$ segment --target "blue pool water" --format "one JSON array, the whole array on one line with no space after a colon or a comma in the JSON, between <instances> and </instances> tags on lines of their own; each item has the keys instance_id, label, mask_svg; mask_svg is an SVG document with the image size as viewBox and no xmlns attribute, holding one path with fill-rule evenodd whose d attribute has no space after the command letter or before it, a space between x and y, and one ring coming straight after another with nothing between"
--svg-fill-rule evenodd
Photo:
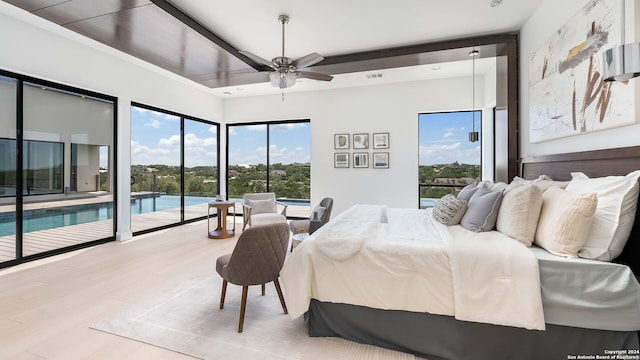
<instances>
[{"instance_id":1,"label":"blue pool water","mask_svg":"<svg viewBox=\"0 0 640 360\"><path fill-rule=\"evenodd\" d=\"M89 204L47 209L28 210L24 212L23 228L25 233L29 232L98 221L112 219L113 215L112 203L98 203L94 204ZM157 211L173 209L180 207L180 196L175 196L166 195L154 198L136 199L131 201L131 214L133 215ZM5 213L0 215L0 236L15 235L15 213ZM209 202L213 199L209 197L185 197L185 206L195 205Z\"/></svg>"}]
</instances>

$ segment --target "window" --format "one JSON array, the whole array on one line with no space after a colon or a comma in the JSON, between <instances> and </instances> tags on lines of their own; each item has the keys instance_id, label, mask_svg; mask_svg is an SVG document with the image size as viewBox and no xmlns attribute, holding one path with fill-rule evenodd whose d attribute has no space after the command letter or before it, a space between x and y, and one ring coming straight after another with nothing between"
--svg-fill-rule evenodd
<instances>
[{"instance_id":1,"label":"window","mask_svg":"<svg viewBox=\"0 0 640 360\"><path fill-rule=\"evenodd\" d=\"M131 192L132 200L131 215L131 225L134 233L181 223L187 220L203 218L207 216L208 204L218 193L218 142L219 125L159 109L135 103L131 108Z\"/></svg>"},{"instance_id":2,"label":"window","mask_svg":"<svg viewBox=\"0 0 640 360\"><path fill-rule=\"evenodd\" d=\"M482 133L476 142L469 142L469 133L474 127L477 132L481 127L481 111L475 111L475 126L472 126L474 116L472 111L465 111L461 112L427 113L419 115L419 200L420 207L426 207L433 206L438 199L449 193L457 194L459 190L468 184L479 181L481 177L481 155Z\"/></svg>"},{"instance_id":3,"label":"window","mask_svg":"<svg viewBox=\"0 0 640 360\"><path fill-rule=\"evenodd\" d=\"M24 168L23 178L25 179L23 191L23 195L35 195L63 193L63 166L64 144L59 142L36 141L24 140L23 150L24 156L23 164Z\"/></svg>"},{"instance_id":4,"label":"window","mask_svg":"<svg viewBox=\"0 0 640 360\"><path fill-rule=\"evenodd\" d=\"M310 212L310 122L305 120L283 122L244 124L231 124L227 126L228 146L228 168L227 191L229 200L241 201L245 193L274 192L279 200L288 204L287 216L296 217L308 217Z\"/></svg>"}]
</instances>

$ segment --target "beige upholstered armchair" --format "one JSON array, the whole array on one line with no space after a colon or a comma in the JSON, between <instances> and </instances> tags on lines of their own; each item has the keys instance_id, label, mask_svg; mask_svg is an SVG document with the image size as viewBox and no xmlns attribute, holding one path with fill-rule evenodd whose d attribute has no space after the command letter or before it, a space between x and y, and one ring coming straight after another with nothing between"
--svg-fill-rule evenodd
<instances>
[{"instance_id":1,"label":"beige upholstered armchair","mask_svg":"<svg viewBox=\"0 0 640 360\"><path fill-rule=\"evenodd\" d=\"M243 222L244 220L243 230L248 226L260 225L278 223L286 223L286 215L287 205L280 202L276 201L275 193L250 193L243 196ZM278 213L278 208L282 209Z\"/></svg>"},{"instance_id":2,"label":"beige upholstered armchair","mask_svg":"<svg viewBox=\"0 0 640 360\"><path fill-rule=\"evenodd\" d=\"M290 221L290 229L294 236L293 237L291 247L291 252L293 249L295 244L300 243L300 238L296 235L307 234L309 235L328 222L330 218L333 204L333 198L325 197L318 205L313 208L309 219L294 220Z\"/></svg>"},{"instance_id":3,"label":"beige upholstered armchair","mask_svg":"<svg viewBox=\"0 0 640 360\"><path fill-rule=\"evenodd\" d=\"M218 257L216 264L216 271L223 279L220 305L220 309L223 309L228 282L242 286L242 296L238 332L242 332L247 299L248 287L252 285L262 285L262 295L264 295L264 285L269 282L273 282L280 300L284 314L288 313L281 289L278 281L279 275L285 259L289 238L289 229L286 223L273 224L251 227L241 234L232 253Z\"/></svg>"}]
</instances>

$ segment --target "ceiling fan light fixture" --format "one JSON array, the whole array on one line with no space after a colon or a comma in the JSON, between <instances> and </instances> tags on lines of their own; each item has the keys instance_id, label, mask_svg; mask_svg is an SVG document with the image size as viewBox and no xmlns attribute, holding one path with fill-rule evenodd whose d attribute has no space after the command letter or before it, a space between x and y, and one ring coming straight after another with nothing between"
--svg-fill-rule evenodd
<instances>
[{"instance_id":1,"label":"ceiling fan light fixture","mask_svg":"<svg viewBox=\"0 0 640 360\"><path fill-rule=\"evenodd\" d=\"M294 73L290 72L274 71L269 74L270 82L272 86L277 87L281 89L293 87L295 84L298 76Z\"/></svg>"}]
</instances>

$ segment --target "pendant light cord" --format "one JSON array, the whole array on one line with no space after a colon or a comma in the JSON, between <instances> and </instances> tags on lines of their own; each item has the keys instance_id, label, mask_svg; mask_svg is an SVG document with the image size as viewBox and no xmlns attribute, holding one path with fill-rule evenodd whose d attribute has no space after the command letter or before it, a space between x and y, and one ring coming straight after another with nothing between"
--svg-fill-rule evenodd
<instances>
[{"instance_id":1,"label":"pendant light cord","mask_svg":"<svg viewBox=\"0 0 640 360\"><path fill-rule=\"evenodd\" d=\"M474 48L469 54L472 58L472 132L475 133L475 80L475 59L476 57L479 53L479 51Z\"/></svg>"}]
</instances>

